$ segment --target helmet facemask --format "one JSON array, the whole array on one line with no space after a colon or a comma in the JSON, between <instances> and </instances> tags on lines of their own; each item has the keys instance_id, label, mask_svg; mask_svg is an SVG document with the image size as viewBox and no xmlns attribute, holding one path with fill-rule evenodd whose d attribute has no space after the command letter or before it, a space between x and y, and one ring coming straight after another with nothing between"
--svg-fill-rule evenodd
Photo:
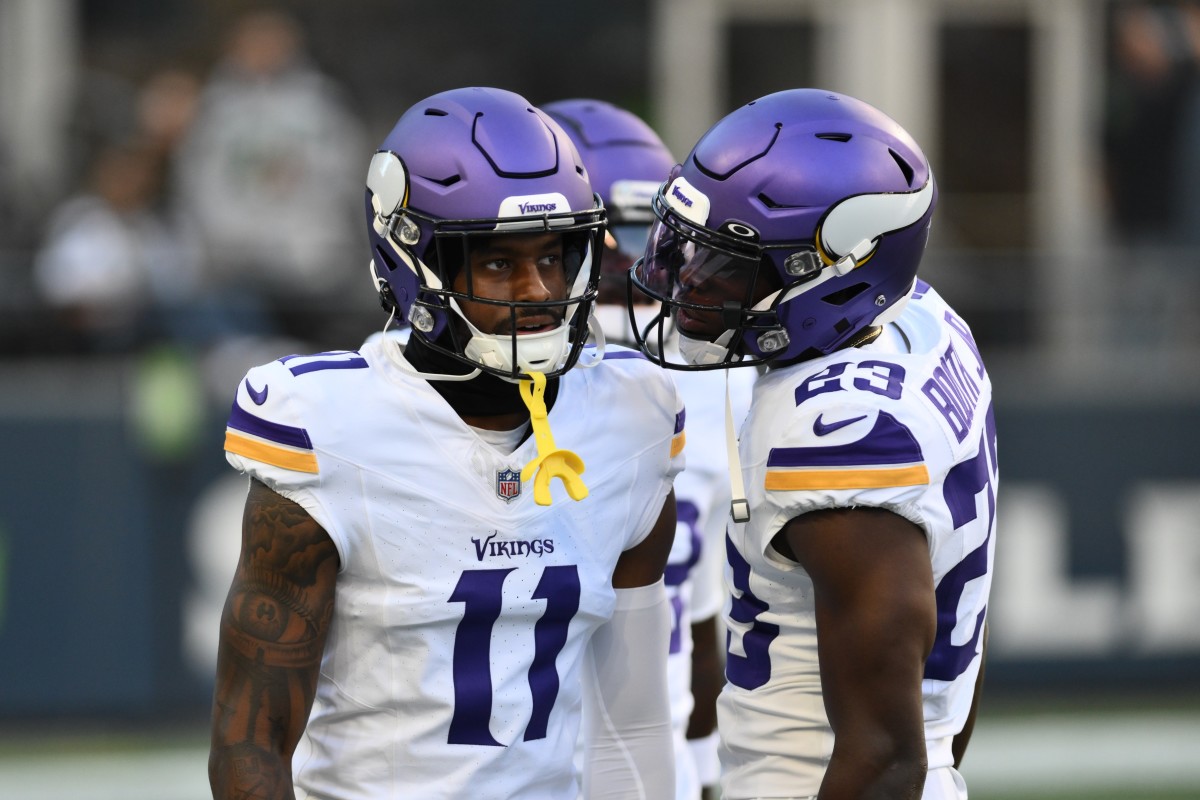
<instances>
[{"instance_id":1,"label":"helmet facemask","mask_svg":"<svg viewBox=\"0 0 1200 800\"><path fill-rule=\"evenodd\" d=\"M390 230L404 232L407 225L415 225L421 232L416 243L407 246L394 235L388 237L389 244L404 254L405 265L417 273L419 288L407 315L414 331L430 348L474 368L514 381L525 378L534 370L552 378L571 368L577 362L588 333L588 320L597 292L599 250L603 231L603 211L599 208L584 214L567 213L465 220L435 220L408 208L402 214L408 221L390 225ZM472 252L501 236L536 236L540 234L558 235L565 296L530 301L489 298L470 267ZM488 315L488 309L499 308L508 312L482 330L467 314ZM521 333L521 328L534 318L553 327L541 331Z\"/></svg>"},{"instance_id":2,"label":"helmet facemask","mask_svg":"<svg viewBox=\"0 0 1200 800\"><path fill-rule=\"evenodd\" d=\"M659 302L659 311L648 323L631 318L639 347L662 366L713 369L762 364L770 358L749 356L739 344L748 336L768 345L773 337L785 336L775 309L781 297L780 282L766 249L754 242L754 232L746 226L732 226L739 229L735 235L712 231L691 223L670 209L659 195L654 204L657 220L651 231L645 257L635 264L629 275L630 308L646 297ZM679 333L677 345L687 364L669 363L662 354L672 328Z\"/></svg>"}]
</instances>

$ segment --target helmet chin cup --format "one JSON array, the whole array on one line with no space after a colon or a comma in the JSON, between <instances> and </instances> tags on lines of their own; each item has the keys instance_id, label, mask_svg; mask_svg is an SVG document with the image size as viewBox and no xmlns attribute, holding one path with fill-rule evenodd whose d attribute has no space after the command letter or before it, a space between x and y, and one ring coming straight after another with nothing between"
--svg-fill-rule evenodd
<instances>
[{"instance_id":1,"label":"helmet chin cup","mask_svg":"<svg viewBox=\"0 0 1200 800\"><path fill-rule=\"evenodd\" d=\"M464 314L456 301L451 298L451 307L467 327L470 337L463 348L463 355L469 360L495 371L509 374L499 376L513 382L519 379L518 372L527 375L532 372L553 373L565 365L570 349L570 324L565 320L553 329L536 333L518 334L487 334L478 329ZM514 342L516 346L516 364L512 363Z\"/></svg>"},{"instance_id":2,"label":"helmet chin cup","mask_svg":"<svg viewBox=\"0 0 1200 800\"><path fill-rule=\"evenodd\" d=\"M503 372L514 373L518 371L525 374L534 372L549 373L560 369L565 362L569 347L569 327L564 323L549 331L515 335L517 364L512 364L513 335L483 334L471 325L471 337L464 347L464 356L486 367ZM506 379L515 381L518 377L514 376Z\"/></svg>"},{"instance_id":3,"label":"helmet chin cup","mask_svg":"<svg viewBox=\"0 0 1200 800\"><path fill-rule=\"evenodd\" d=\"M677 344L681 357L689 364L695 366L709 366L721 363L727 359L729 352L728 343L732 337L733 331L726 331L714 341L710 341L693 338L680 333Z\"/></svg>"}]
</instances>

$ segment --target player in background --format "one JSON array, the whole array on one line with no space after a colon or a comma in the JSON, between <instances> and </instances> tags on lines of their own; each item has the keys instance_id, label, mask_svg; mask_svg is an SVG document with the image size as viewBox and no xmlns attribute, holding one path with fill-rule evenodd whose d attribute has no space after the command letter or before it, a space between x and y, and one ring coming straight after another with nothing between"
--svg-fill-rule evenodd
<instances>
[{"instance_id":1,"label":"player in background","mask_svg":"<svg viewBox=\"0 0 1200 800\"><path fill-rule=\"evenodd\" d=\"M799 89L769 95L729 113L705 134L655 198L656 223L646 255L630 275L635 288L660 302L661 314L642 339L643 352L658 361L667 321L677 326L684 360L668 366L701 370L765 365L739 443L746 498L736 497L727 546L727 683L718 701L723 798L965 799L967 790L956 768L972 728L985 649L984 628L993 563L997 466L991 383L967 325L917 273L937 199L933 174L917 143L894 121L860 100L827 91Z\"/></svg>"},{"instance_id":2,"label":"player in background","mask_svg":"<svg viewBox=\"0 0 1200 800\"><path fill-rule=\"evenodd\" d=\"M581 790L572 759L583 707L589 709L583 792L589 798L669 797L675 792L665 666L671 618L662 578L675 527L672 479L682 466L683 411L672 382L646 360L585 350L605 217L572 144L556 123L517 94L487 87L440 92L408 109L372 158L366 178L366 212L374 278L385 308L412 325L407 346L382 336L357 350L290 356L251 370L238 388L225 438L228 461L250 476L241 555L221 623L209 769L214 797L575 799Z\"/></svg>"},{"instance_id":3,"label":"player in background","mask_svg":"<svg viewBox=\"0 0 1200 800\"><path fill-rule=\"evenodd\" d=\"M688 423L688 467L675 480L677 511L676 535L666 573L667 590L675 617L668 665L673 727L676 735L676 797L680 800L697 800L703 786L715 786L718 778L715 701L723 681L717 619L726 596L721 582L725 529L729 513L730 491L724 429L725 381L721 375L697 372L673 375L685 405ZM595 314L608 342L636 348L630 320L628 272L635 259L642 257L653 218L652 199L676 162L657 134L638 115L610 103L594 99L570 99L544 104L541 108L555 118L574 142L609 215ZM754 370L742 370L730 375L735 407L739 421L748 408ZM635 318L644 326L652 317L657 307L639 295L642 302L632 307Z\"/></svg>"}]
</instances>

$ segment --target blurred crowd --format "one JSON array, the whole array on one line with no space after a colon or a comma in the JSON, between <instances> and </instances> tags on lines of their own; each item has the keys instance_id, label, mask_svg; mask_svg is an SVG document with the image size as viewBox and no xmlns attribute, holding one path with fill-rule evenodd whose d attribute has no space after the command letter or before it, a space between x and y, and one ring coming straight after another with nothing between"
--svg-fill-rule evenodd
<instances>
[{"instance_id":1,"label":"blurred crowd","mask_svg":"<svg viewBox=\"0 0 1200 800\"><path fill-rule=\"evenodd\" d=\"M202 354L249 338L294 340L296 351L352 346L381 323L366 274L367 254L361 219L362 181L371 140L347 90L317 65L298 19L281 10L257 10L233 19L201 68L147 65L137 80L85 67L70 123L69 182L47 198L29 198L2 179L19 154L0 154L0 357L136 353L164 340ZM1200 245L1200 0L1120 0L1109 5L1108 68L1100 129L1109 242L1121 252L1116 258L1130 270L1161 277L1118 293L1121 306L1159 326L1146 342L1171 338L1200 342L1194 293L1200 292L1192 249Z\"/></svg>"},{"instance_id":2,"label":"blurred crowd","mask_svg":"<svg viewBox=\"0 0 1200 800\"><path fill-rule=\"evenodd\" d=\"M1113 65L1107 95L1107 114L1104 145L1112 222L1122 243L1138 246L1200 245L1200 98L1200 3L1189 1L1163 3L1124 3L1115 7L1111 28Z\"/></svg>"},{"instance_id":3,"label":"blurred crowd","mask_svg":"<svg viewBox=\"0 0 1200 800\"><path fill-rule=\"evenodd\" d=\"M1152 347L1200 341L1200 271L1196 267L1200 235L1200 4L1194 0L1171 0L1167 2L1125 2L1114 4L1110 30L1111 65L1105 100L1104 155L1108 213L1113 241L1119 247L1121 263L1117 280L1122 337Z\"/></svg>"},{"instance_id":4,"label":"blurred crowd","mask_svg":"<svg viewBox=\"0 0 1200 800\"><path fill-rule=\"evenodd\" d=\"M12 261L4 268L23 271L30 302L21 310L19 331L10 323L2 343L6 355L134 353L165 340L202 354L239 339L288 339L309 350L331 344L348 326L361 342L362 310L371 299L360 219L365 132L342 91L309 57L303 32L294 19L279 11L255 11L238 18L226 33L219 56L204 74L167 66L135 84L113 85L113 79L86 81L74 114L70 174L78 176L48 211L42 226L10 226L2 243Z\"/></svg>"}]
</instances>

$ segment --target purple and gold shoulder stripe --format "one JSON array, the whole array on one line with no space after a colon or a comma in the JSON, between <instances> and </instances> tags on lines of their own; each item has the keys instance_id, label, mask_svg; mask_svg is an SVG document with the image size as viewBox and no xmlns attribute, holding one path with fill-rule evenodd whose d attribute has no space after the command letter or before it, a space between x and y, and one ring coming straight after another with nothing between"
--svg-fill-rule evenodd
<instances>
[{"instance_id":1,"label":"purple and gold shoulder stripe","mask_svg":"<svg viewBox=\"0 0 1200 800\"><path fill-rule=\"evenodd\" d=\"M927 485L930 480L919 443L906 427L889 414L879 411L873 426L863 437L848 443L806 447L773 448L768 457L765 484L767 490L778 491L871 489L904 486ZM836 422L823 425L821 416L814 423L814 434L821 437L822 429L831 432L866 418L862 416L842 424Z\"/></svg>"},{"instance_id":2,"label":"purple and gold shoulder stripe","mask_svg":"<svg viewBox=\"0 0 1200 800\"><path fill-rule=\"evenodd\" d=\"M686 437L685 424L686 410L681 410L676 416L675 420L674 433L671 444L670 455L673 458L683 451L686 443Z\"/></svg>"},{"instance_id":3,"label":"purple and gold shoulder stripe","mask_svg":"<svg viewBox=\"0 0 1200 800\"><path fill-rule=\"evenodd\" d=\"M224 449L228 452L270 465L298 472L315 474L319 471L317 460L311 441L305 429L268 421L243 410L235 400L227 425Z\"/></svg>"}]
</instances>

